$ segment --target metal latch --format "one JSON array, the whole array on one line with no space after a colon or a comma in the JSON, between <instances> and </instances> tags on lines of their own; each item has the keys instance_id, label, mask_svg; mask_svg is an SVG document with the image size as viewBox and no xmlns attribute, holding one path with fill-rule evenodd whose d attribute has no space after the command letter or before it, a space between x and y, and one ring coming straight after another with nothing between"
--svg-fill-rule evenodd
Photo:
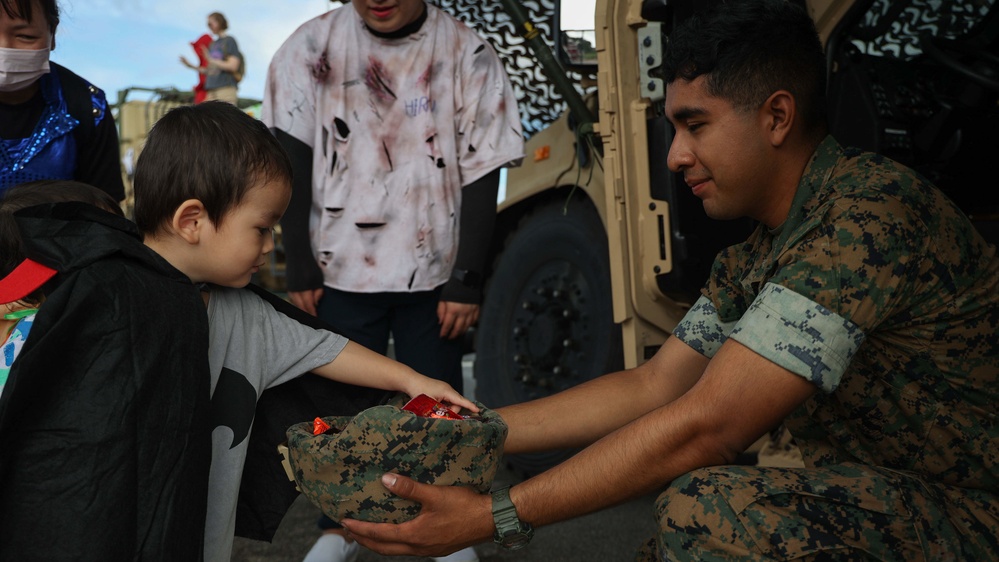
<instances>
[{"instance_id":1,"label":"metal latch","mask_svg":"<svg viewBox=\"0 0 999 562\"><path fill-rule=\"evenodd\" d=\"M638 37L639 67L642 84L641 92L653 102L664 100L665 90L662 78L653 76L652 71L663 64L662 22L650 22L645 26L638 29L637 37Z\"/></svg>"}]
</instances>

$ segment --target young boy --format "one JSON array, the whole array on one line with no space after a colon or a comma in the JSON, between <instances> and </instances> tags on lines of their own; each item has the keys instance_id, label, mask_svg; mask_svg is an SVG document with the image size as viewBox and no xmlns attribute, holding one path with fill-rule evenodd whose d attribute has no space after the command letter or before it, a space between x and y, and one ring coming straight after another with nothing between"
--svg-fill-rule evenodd
<instances>
[{"instance_id":1,"label":"young boy","mask_svg":"<svg viewBox=\"0 0 999 562\"><path fill-rule=\"evenodd\" d=\"M290 196L290 167L281 148L261 124L226 103L208 103L168 113L153 129L138 164L136 179L136 220L144 245L131 222L90 207L60 205L26 208L16 216L28 257L60 272L14 367L0 406L0 559L19 559L28 553L49 561L86 555L100 560L228 560L241 470L258 395L264 390L310 370L324 377L413 394L424 393L464 407L475 407L448 386L327 332L310 329L279 313L251 293L232 289L246 284L274 246L270 235ZM212 283L211 290L199 294L195 284ZM314 411L304 416L338 412Z\"/></svg>"},{"instance_id":2,"label":"young boy","mask_svg":"<svg viewBox=\"0 0 999 562\"><path fill-rule=\"evenodd\" d=\"M227 103L210 102L174 110L159 120L150 133L137 164L135 180L135 220L145 244L198 284L208 284L203 294L208 310L210 332L209 355L212 391L212 454L204 557L210 561L229 561L235 526L236 505L257 399L263 391L310 371L336 381L417 395L422 394L475 410L475 406L446 383L418 374L414 370L328 331L314 329L280 313L254 293L242 289L266 262L266 256L274 247L272 232L291 198L291 168L286 154L265 126Z\"/></svg>"}]
</instances>

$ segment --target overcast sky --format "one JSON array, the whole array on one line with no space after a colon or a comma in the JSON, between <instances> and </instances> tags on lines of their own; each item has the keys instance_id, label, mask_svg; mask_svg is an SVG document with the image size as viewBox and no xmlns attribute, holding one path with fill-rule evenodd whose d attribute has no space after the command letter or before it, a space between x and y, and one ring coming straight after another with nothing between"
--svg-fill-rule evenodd
<instances>
[{"instance_id":1,"label":"overcast sky","mask_svg":"<svg viewBox=\"0 0 999 562\"><path fill-rule=\"evenodd\" d=\"M191 89L197 82L197 74L179 63L179 56L184 55L194 61L195 54L189 43L208 32L206 22L208 13L219 10L229 21L229 32L237 41L247 63L247 72L240 86L240 97L262 98L267 66L274 52L299 25L339 4L323 0L60 0L61 20L56 37L56 48L51 58L102 88L112 102L117 100L119 90L131 87ZM566 0L573 5L572 13L592 13L593 0ZM144 94L132 93L128 99L143 98Z\"/></svg>"}]
</instances>

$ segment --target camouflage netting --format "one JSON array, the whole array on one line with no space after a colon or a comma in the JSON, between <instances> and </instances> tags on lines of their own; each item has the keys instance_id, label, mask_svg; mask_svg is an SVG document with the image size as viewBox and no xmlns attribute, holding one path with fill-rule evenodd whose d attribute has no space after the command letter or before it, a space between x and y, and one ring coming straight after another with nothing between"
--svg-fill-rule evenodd
<instances>
[{"instance_id":1,"label":"camouflage netting","mask_svg":"<svg viewBox=\"0 0 999 562\"><path fill-rule=\"evenodd\" d=\"M518 100L524 133L528 138L558 118L565 110L566 104L543 72L540 64L536 62L526 42L518 33L513 22L498 0L428 0L433 4L459 19L482 36L488 39L503 62ZM543 34L550 48L552 47L555 0L521 0L522 8L532 22ZM578 85L580 75L570 71L570 75Z\"/></svg>"},{"instance_id":2,"label":"camouflage netting","mask_svg":"<svg viewBox=\"0 0 999 562\"><path fill-rule=\"evenodd\" d=\"M356 416L322 418L333 429L320 435L313 435L313 422L304 422L290 427L287 432L290 463L298 487L306 497L329 517L335 520L350 518L367 521L399 523L413 518L420 512L420 504L390 494L381 483L380 478L386 471L401 474L423 483L468 486L483 494L489 491L502 457L508 427L497 414L479 404L481 419L455 420L421 417L399 408L406 400L402 395L390 404L367 409Z\"/></svg>"},{"instance_id":3,"label":"camouflage netting","mask_svg":"<svg viewBox=\"0 0 999 562\"><path fill-rule=\"evenodd\" d=\"M865 54L909 59L922 53L919 43L920 36L926 34L936 37L961 38L982 21L989 13L996 0L955 0L942 3L938 0L877 0L865 14L852 42Z\"/></svg>"}]
</instances>

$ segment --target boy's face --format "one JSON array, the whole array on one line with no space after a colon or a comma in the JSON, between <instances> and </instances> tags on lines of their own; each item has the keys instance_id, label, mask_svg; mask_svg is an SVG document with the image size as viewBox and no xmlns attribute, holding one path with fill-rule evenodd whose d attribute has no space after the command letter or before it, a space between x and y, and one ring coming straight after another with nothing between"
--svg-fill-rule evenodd
<instances>
[{"instance_id":1,"label":"boy's face","mask_svg":"<svg viewBox=\"0 0 999 562\"><path fill-rule=\"evenodd\" d=\"M243 287L249 283L253 274L266 264L265 256L274 249L273 229L287 208L292 193L288 182L267 180L250 189L240 204L224 216L218 228L207 228L201 239L201 279L192 279L196 282L207 282L226 287Z\"/></svg>"}]
</instances>

